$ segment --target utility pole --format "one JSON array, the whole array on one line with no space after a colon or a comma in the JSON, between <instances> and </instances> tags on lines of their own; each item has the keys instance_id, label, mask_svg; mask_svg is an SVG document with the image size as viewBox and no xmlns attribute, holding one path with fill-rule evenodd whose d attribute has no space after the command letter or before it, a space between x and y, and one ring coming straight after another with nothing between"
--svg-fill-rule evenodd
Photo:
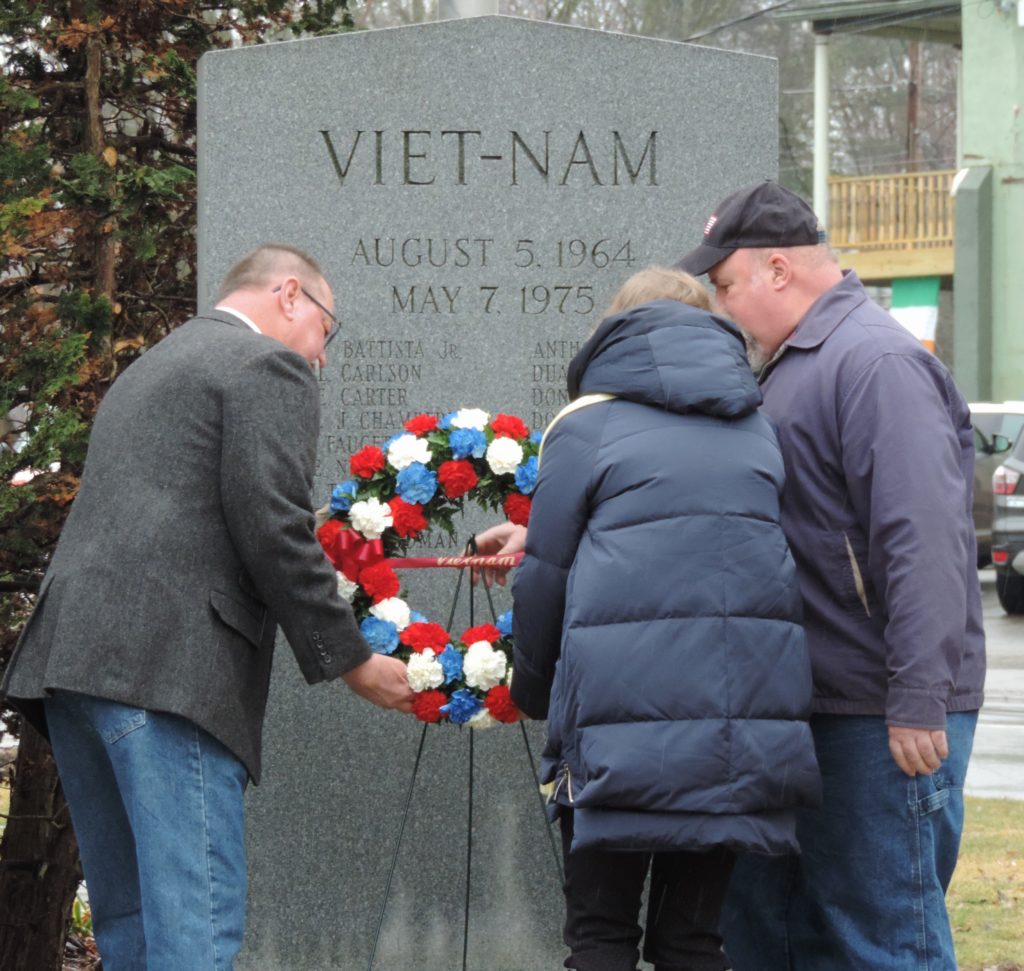
<instances>
[{"instance_id":1,"label":"utility pole","mask_svg":"<svg viewBox=\"0 0 1024 971\"><path fill-rule=\"evenodd\" d=\"M813 186L813 208L824 226L829 227L829 213L828 178L830 166L829 135L830 120L829 115L830 92L829 75L829 47L830 35L826 33L815 33L814 38L814 153Z\"/></svg>"},{"instance_id":2,"label":"utility pole","mask_svg":"<svg viewBox=\"0 0 1024 971\"><path fill-rule=\"evenodd\" d=\"M438 20L467 18L478 16L494 15L498 14L498 0L438 0Z\"/></svg>"}]
</instances>

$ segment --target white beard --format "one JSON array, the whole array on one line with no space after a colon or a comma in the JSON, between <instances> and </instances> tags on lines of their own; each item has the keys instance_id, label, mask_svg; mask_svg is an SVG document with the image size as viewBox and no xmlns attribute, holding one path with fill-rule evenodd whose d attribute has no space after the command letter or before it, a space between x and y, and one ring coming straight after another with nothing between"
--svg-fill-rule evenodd
<instances>
[{"instance_id":1,"label":"white beard","mask_svg":"<svg viewBox=\"0 0 1024 971\"><path fill-rule=\"evenodd\" d=\"M754 373L758 374L769 360L770 356L761 347L750 334L741 328L746 346L746 351L749 364Z\"/></svg>"}]
</instances>

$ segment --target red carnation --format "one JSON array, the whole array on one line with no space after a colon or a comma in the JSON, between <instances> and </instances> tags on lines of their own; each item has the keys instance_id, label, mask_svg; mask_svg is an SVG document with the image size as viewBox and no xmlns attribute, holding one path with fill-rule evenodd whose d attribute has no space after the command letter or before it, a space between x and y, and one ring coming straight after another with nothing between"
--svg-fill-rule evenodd
<instances>
[{"instance_id":1,"label":"red carnation","mask_svg":"<svg viewBox=\"0 0 1024 971\"><path fill-rule=\"evenodd\" d=\"M410 419L404 424L405 430L415 435L422 435L436 430L438 426L438 422L436 416L425 414L421 414Z\"/></svg>"},{"instance_id":2,"label":"red carnation","mask_svg":"<svg viewBox=\"0 0 1024 971\"><path fill-rule=\"evenodd\" d=\"M337 520L327 520L315 533L328 558L335 567L335 569L339 569L339 565L336 561L335 548L335 544L339 535L343 530L341 523Z\"/></svg>"},{"instance_id":3,"label":"red carnation","mask_svg":"<svg viewBox=\"0 0 1024 971\"><path fill-rule=\"evenodd\" d=\"M445 461L439 468L437 473L438 479L446 496L450 499L459 499L478 484L478 477L471 463L465 460Z\"/></svg>"},{"instance_id":4,"label":"red carnation","mask_svg":"<svg viewBox=\"0 0 1024 971\"><path fill-rule=\"evenodd\" d=\"M336 540L337 534L341 532L343 528L341 523L337 520L331 519L322 524L316 532L317 537L324 548L328 549L331 544Z\"/></svg>"},{"instance_id":5,"label":"red carnation","mask_svg":"<svg viewBox=\"0 0 1024 971\"><path fill-rule=\"evenodd\" d=\"M481 641L485 641L490 644L492 644L501 638L501 634L497 627L491 624L484 624L467 629L463 634L461 639L464 644L469 645Z\"/></svg>"},{"instance_id":6,"label":"red carnation","mask_svg":"<svg viewBox=\"0 0 1024 971\"><path fill-rule=\"evenodd\" d=\"M448 703L448 698L442 691L429 690L415 694L413 705L413 713L418 720L430 723L440 722L445 716L439 709L444 705Z\"/></svg>"},{"instance_id":7,"label":"red carnation","mask_svg":"<svg viewBox=\"0 0 1024 971\"><path fill-rule=\"evenodd\" d=\"M527 526L531 508L531 501L529 497L518 493L512 493L506 497L503 503L503 509L508 520L517 525Z\"/></svg>"},{"instance_id":8,"label":"red carnation","mask_svg":"<svg viewBox=\"0 0 1024 971\"><path fill-rule=\"evenodd\" d=\"M384 455L380 448L373 446L367 446L350 457L350 468L353 475L366 479L372 478L375 473L383 469L386 463Z\"/></svg>"},{"instance_id":9,"label":"red carnation","mask_svg":"<svg viewBox=\"0 0 1024 971\"><path fill-rule=\"evenodd\" d=\"M400 589L400 584L396 573L385 561L362 569L358 576L358 583L372 599L376 603L397 595Z\"/></svg>"},{"instance_id":10,"label":"red carnation","mask_svg":"<svg viewBox=\"0 0 1024 971\"><path fill-rule=\"evenodd\" d=\"M509 688L505 685L498 685L491 689L485 697L484 703L491 716L497 721L507 723L513 723L519 720L520 711L510 697Z\"/></svg>"},{"instance_id":11,"label":"red carnation","mask_svg":"<svg viewBox=\"0 0 1024 971\"><path fill-rule=\"evenodd\" d=\"M427 622L417 622L409 625L400 633L399 638L402 643L419 653L428 648L434 651L435 655L441 654L451 639L449 633L439 624Z\"/></svg>"},{"instance_id":12,"label":"red carnation","mask_svg":"<svg viewBox=\"0 0 1024 971\"><path fill-rule=\"evenodd\" d=\"M427 528L428 523L423 513L423 506L419 504L411 504L406 502L399 497L395 497L388 504L391 510L393 519L393 528L398 535L404 538L415 537L418 533Z\"/></svg>"},{"instance_id":13,"label":"red carnation","mask_svg":"<svg viewBox=\"0 0 1024 971\"><path fill-rule=\"evenodd\" d=\"M516 439L525 439L529 434L528 426L518 417L499 413L490 424L496 438L505 437Z\"/></svg>"}]
</instances>

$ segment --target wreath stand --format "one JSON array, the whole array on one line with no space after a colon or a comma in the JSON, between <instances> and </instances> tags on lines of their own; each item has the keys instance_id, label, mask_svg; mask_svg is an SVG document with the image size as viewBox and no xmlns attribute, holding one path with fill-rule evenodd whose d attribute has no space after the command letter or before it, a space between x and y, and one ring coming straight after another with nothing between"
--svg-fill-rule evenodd
<instances>
[{"instance_id":1,"label":"wreath stand","mask_svg":"<svg viewBox=\"0 0 1024 971\"><path fill-rule=\"evenodd\" d=\"M457 568L459 572L446 629L451 629L467 568L491 566L512 566L520 557L477 555L475 540L471 539L467 548L468 555L455 557L388 559L391 566L402 568ZM416 782L429 723L424 723L413 766L398 834L386 882L367 970L372 971L376 955L406 825L411 809ZM467 971L470 912L471 873L473 850L474 729L468 729L467 842L466 852L462 971ZM562 878L562 862L551 827L548 823L535 760L524 724L520 720L519 727L534 781L541 811L560 882ZM469 623L471 627L475 624L474 607L476 584L469 583ZM496 622L497 618L490 589L486 584L479 584L484 590L492 621Z\"/></svg>"}]
</instances>

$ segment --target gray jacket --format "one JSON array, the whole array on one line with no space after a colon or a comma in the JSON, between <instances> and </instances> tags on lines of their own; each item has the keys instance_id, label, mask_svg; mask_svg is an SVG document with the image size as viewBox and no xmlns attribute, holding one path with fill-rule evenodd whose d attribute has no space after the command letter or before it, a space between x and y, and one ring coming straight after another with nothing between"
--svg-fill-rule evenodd
<instances>
[{"instance_id":1,"label":"gray jacket","mask_svg":"<svg viewBox=\"0 0 1024 971\"><path fill-rule=\"evenodd\" d=\"M946 712L976 710L983 701L985 661L974 531L971 520L974 450L968 407L944 365L867 296L855 274L849 273L817 301L761 376L765 410L777 423L787 470L781 522L796 561L815 688L815 712L884 715L890 724L942 730Z\"/></svg>"},{"instance_id":2,"label":"gray jacket","mask_svg":"<svg viewBox=\"0 0 1024 971\"><path fill-rule=\"evenodd\" d=\"M337 594L336 576L315 538L311 498L319 417L318 388L308 363L281 343L252 331L231 314L214 311L184 324L128 368L105 396L94 423L81 486L40 591L38 602L9 667L3 690L40 728L45 690L60 688L181 715L216 737L240 758L255 781L259 780L261 735L276 629L280 623L308 683L335 678L370 657L349 607Z\"/></svg>"}]
</instances>

